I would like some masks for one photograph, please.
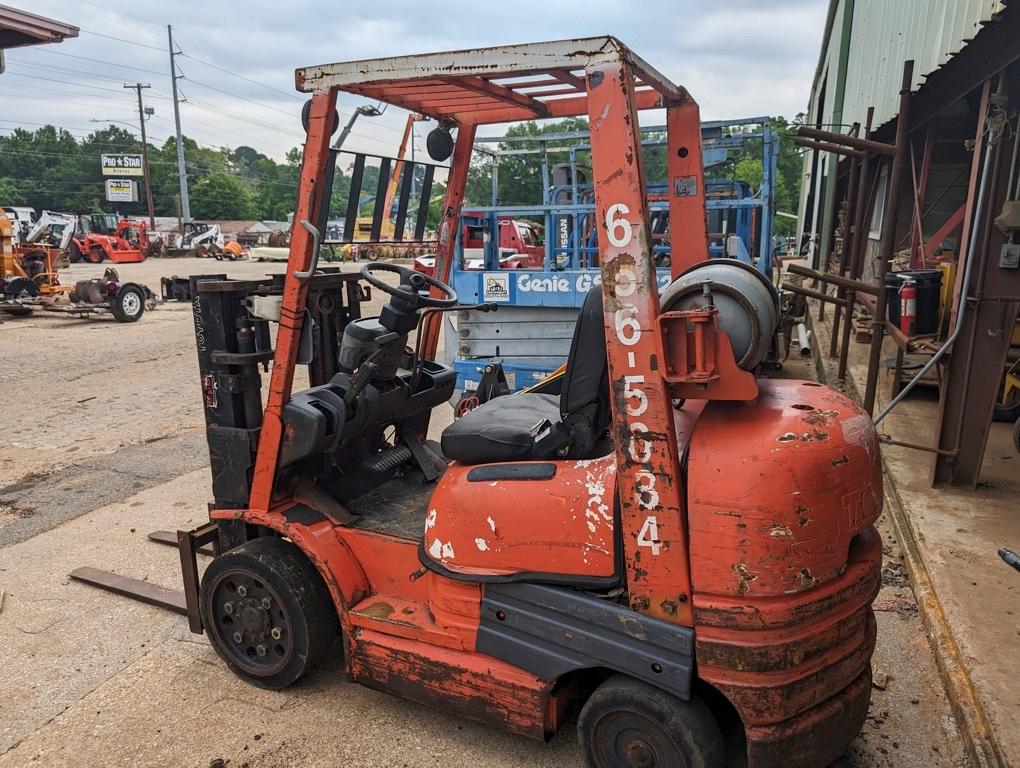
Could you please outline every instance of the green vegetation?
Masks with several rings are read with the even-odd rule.
[[[538,153],[500,157],[498,176],[498,205],[525,205],[541,203],[541,160]],[[801,159],[795,144],[781,138],[776,182],[774,191],[777,211],[795,212],[800,187]],[[728,161],[711,169],[708,175],[712,178],[734,178],[748,183],[756,191],[763,175],[760,143],[750,141],[738,151],[731,151]],[[491,205],[491,159],[482,153],[476,153],[471,167],[466,193],[467,202],[476,205]],[[587,121],[582,118],[571,118],[543,125],[531,121],[514,125],[506,132],[509,137],[548,135],[587,130]],[[645,170],[648,181],[665,180],[665,147],[646,147],[645,152]],[[795,221],[778,216],[775,221],[775,232],[782,235],[791,234],[795,227]],[[534,144],[502,142],[494,147],[501,150],[537,148]],[[790,124],[784,117],[774,117],[773,128],[777,134],[785,134]],[[549,165],[569,161],[569,156],[564,152],[549,152]],[[579,156],[579,164],[591,163],[587,157]],[[650,138],[664,138],[653,134],[645,134]]]
[[[115,208],[125,214],[144,215],[145,202],[115,205],[105,201],[99,155],[106,153],[141,153],[140,141],[129,131],[112,125],[80,139],[59,128],[47,125],[34,131],[16,129],[9,135],[0,137],[0,203],[86,214]],[[301,159],[300,148],[289,150],[284,163],[278,163],[250,147],[211,149],[184,137],[192,216],[199,219],[257,219],[284,220],[294,210]],[[507,205],[540,203],[542,198],[539,154],[501,157],[498,178],[498,202]],[[159,147],[149,147],[155,214],[163,216],[176,216],[178,184],[176,145],[172,138]],[[781,141],[775,197],[778,210],[795,212],[801,173],[801,160],[792,141]],[[710,170],[712,178],[739,178],[757,189],[762,175],[760,148],[750,141],[742,150],[731,153],[729,161]],[[491,194],[491,163],[486,155],[475,153],[465,195],[469,204],[489,205]],[[530,121],[511,126],[506,135],[516,137],[586,131],[587,120],[572,118],[542,125]],[[379,169],[369,164],[365,169],[362,191],[361,216],[371,216]],[[342,169],[337,169],[331,206],[332,216],[343,216],[346,209],[349,181]],[[645,153],[646,174],[651,181],[665,179],[665,153],[663,147],[651,147]],[[443,184],[433,186],[429,226],[435,228],[440,211]],[[777,217],[775,225],[778,235],[792,231],[794,221]],[[549,165],[569,160],[566,152],[549,153]],[[789,123],[779,116],[773,122],[776,133],[785,133]],[[507,142],[496,145],[501,150],[529,147]],[[580,163],[591,162],[582,156]]]
[[[115,208],[124,214],[139,215],[146,213],[144,194],[140,188],[141,203],[106,203],[99,159],[103,153],[141,154],[141,142],[128,130],[113,126],[101,129],[82,139],[51,125],[32,131],[17,128],[9,135],[0,137],[0,203],[77,213],[92,213]],[[287,154],[287,162],[282,165],[244,145],[233,150],[201,147],[192,139],[184,137],[192,216],[199,219],[284,219],[294,209],[301,152],[296,149]],[[149,150],[155,214],[173,217],[177,212],[178,179],[176,145],[172,138],[159,147],[150,145]]]

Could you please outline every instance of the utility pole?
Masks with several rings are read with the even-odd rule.
[[[152,87],[148,84],[136,83],[134,84],[125,84],[123,88],[136,90],[137,96],[142,145],[144,181],[150,228],[155,230],[154,211],[152,192],[148,149],[145,123],[147,114],[152,114],[151,107],[147,110],[143,107],[142,90]]]
[[[168,34],[173,96],[179,178],[180,186],[180,196],[182,216],[185,223],[190,222],[191,220],[184,152],[181,130],[178,90],[177,84],[178,76],[175,61],[175,48],[171,25],[168,25]]]

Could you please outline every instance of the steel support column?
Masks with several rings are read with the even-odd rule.
[[[905,61],[900,92],[900,101],[896,127],[895,153],[893,157],[888,180],[888,187],[879,248],[878,292],[873,323],[868,372],[863,406],[869,414],[873,413],[886,319],[886,304],[885,277],[889,269],[895,248],[897,222],[904,166],[908,158],[908,134],[909,112],[914,61]]]
[[[1017,106],[1015,97],[1007,104],[1007,92],[1016,92],[1015,82],[1008,90],[1001,86],[991,101],[988,122],[979,121],[978,129],[992,145],[987,166],[981,170],[982,177],[987,174],[987,203],[975,218],[971,235],[976,246],[968,295],[959,297],[958,311],[964,313],[960,334],[951,351],[951,362],[946,367],[940,392],[939,422],[936,445],[941,452],[934,458],[932,485],[961,485],[977,487],[995,403],[998,396],[1012,332],[1020,304],[1020,270],[1000,268],[999,251],[1006,238],[992,223],[1006,197],[1012,154],[1002,115]]]

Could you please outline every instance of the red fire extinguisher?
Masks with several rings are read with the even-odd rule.
[[[914,336],[916,324],[917,300],[917,295],[916,284],[914,280],[904,279],[899,290],[900,308],[899,328],[906,336]]]

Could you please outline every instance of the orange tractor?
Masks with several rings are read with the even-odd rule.
[[[87,218],[81,217],[89,224],[80,232],[76,232],[67,249],[69,259],[72,263],[84,260],[97,265],[105,260],[117,263],[132,263],[144,261],[150,246],[145,222],[133,222],[126,219],[120,219],[116,214],[94,214]]]
[[[360,683],[536,739],[546,739],[576,710],[579,748],[588,767],[642,766],[823,768],[843,752],[858,733],[868,710],[876,626],[871,606],[880,583],[881,541],[873,526],[883,504],[878,444],[871,420],[853,401],[816,383],[755,377],[779,325],[778,295],[765,277],[733,260],[709,260],[698,107],[692,98],[612,37],[607,37],[315,66],[297,71],[298,89],[311,94],[288,272],[272,282],[193,278],[194,314],[215,498],[205,527],[178,533],[185,590],[171,601],[238,676],[262,688],[284,688],[318,662],[340,663]],[[447,427],[439,444],[426,439],[430,417],[454,392],[455,371],[435,360],[442,315],[459,307],[448,278],[476,127],[497,123],[584,115],[590,123],[601,274],[578,318],[564,375],[529,392],[494,398]],[[453,146],[434,277],[386,263],[368,264],[359,275],[318,268],[319,233],[325,229],[336,157],[329,147],[341,90],[429,115]],[[656,285],[637,115],[644,108],[666,111],[673,282],[660,295]],[[88,569],[75,577],[158,603],[151,585]],[[389,296],[378,318],[359,317],[363,283]],[[265,408],[257,365],[271,360],[274,364]],[[309,366],[310,389],[292,390],[298,360]],[[201,551],[215,555],[200,580],[195,555]],[[267,326],[278,322],[275,349]]]

